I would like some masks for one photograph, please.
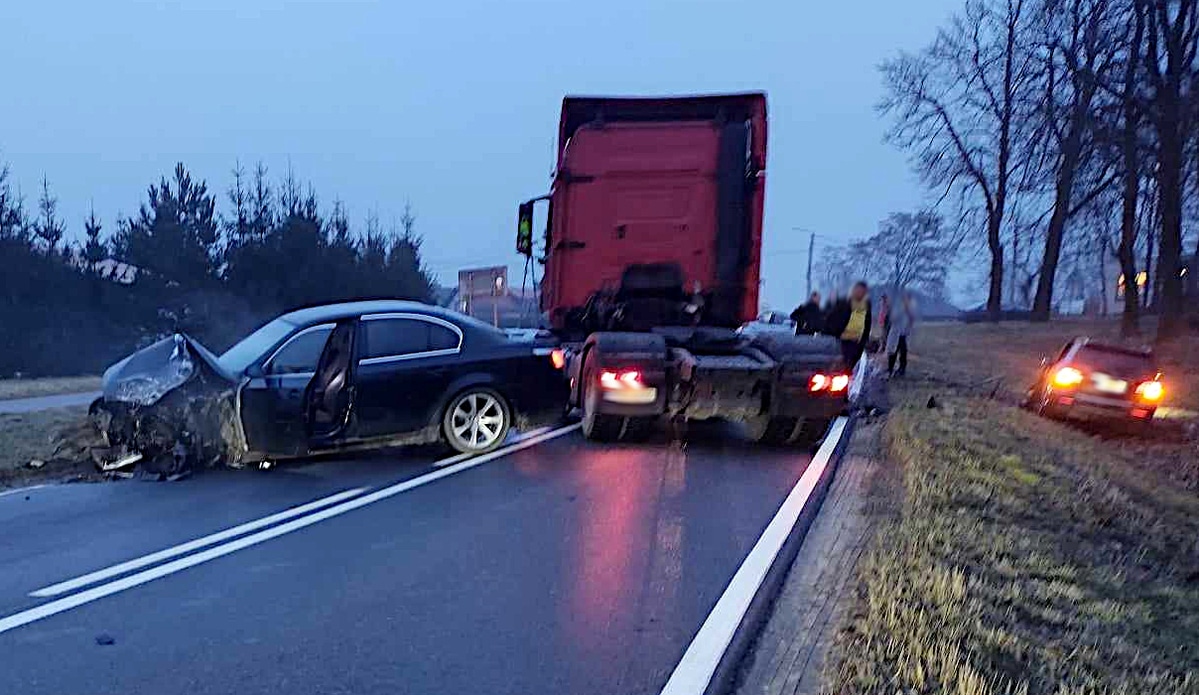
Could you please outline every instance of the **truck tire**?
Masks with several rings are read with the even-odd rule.
[[[789,444],[796,429],[798,422],[797,418],[785,417],[770,417],[766,415],[762,415],[746,423],[749,438],[757,443],[772,446],[780,446]]]
[[[583,375],[580,384],[582,391],[582,430],[585,438],[592,441],[605,442],[615,441],[619,437],[624,426],[623,417],[615,416],[599,412],[600,390],[596,385],[598,374],[593,362],[584,362]]]
[[[800,420],[795,430],[793,441],[797,444],[805,446],[813,446],[822,441],[828,429],[831,420],[824,418],[808,418]]]

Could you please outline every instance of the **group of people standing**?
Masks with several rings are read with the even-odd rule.
[[[870,343],[871,327],[875,322],[874,309],[867,283],[859,281],[853,287],[848,296],[841,298],[834,296],[822,307],[819,292],[813,292],[806,303],[796,308],[789,317],[795,322],[797,334],[824,334],[839,338],[843,357],[847,365],[856,365]],[[888,295],[881,296],[877,321],[884,339],[880,342],[888,357],[888,374],[902,376],[906,373],[908,358],[908,341],[915,323],[915,314],[911,294],[903,292],[897,307],[892,307]]]

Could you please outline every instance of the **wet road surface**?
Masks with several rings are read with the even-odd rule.
[[[594,445],[574,431],[464,469],[436,465],[446,454],[427,449],[344,460],[331,459],[264,472],[215,472],[174,484],[137,483],[53,486],[0,497],[0,692],[32,693],[656,693],[663,684],[722,591],[810,460],[805,451],[752,448],[723,432],[696,433],[685,447],[663,441],[634,445]],[[301,527],[24,624],[11,626],[13,617],[201,554],[197,549],[51,596],[28,595],[60,582],[342,492],[326,511],[374,496],[379,499],[310,523],[313,511],[233,535],[245,539],[293,524]]]

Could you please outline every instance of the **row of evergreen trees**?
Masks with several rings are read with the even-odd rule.
[[[36,210],[28,210],[12,185],[7,167],[0,167],[0,325],[0,376],[93,373],[138,346],[174,331],[187,331],[218,352],[258,324],[283,311],[316,303],[364,298],[395,297],[429,301],[433,280],[422,265],[413,212],[406,206],[398,229],[384,230],[372,214],[361,230],[354,230],[340,202],[324,210],[311,186],[301,187],[291,172],[275,186],[260,163],[248,177],[240,166],[235,169],[226,212],[217,213],[216,196],[179,163],[170,177],[150,186],[137,215],[119,220],[110,234],[93,212],[85,221],[83,240],[71,244],[48,182],[44,178]],[[124,283],[111,276],[115,261],[127,265]]]

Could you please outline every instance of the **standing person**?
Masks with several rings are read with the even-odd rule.
[[[826,318],[824,333],[837,338],[841,341],[842,355],[847,366],[852,370],[861,357],[869,340],[872,320],[872,312],[868,289],[865,282],[859,281],[853,287],[848,297],[837,301]]]
[[[883,294],[880,299],[879,324],[883,341],[886,341],[890,331],[891,326],[892,310],[888,294]],[[880,345],[876,348],[876,352],[880,352],[884,349],[884,345]]]
[[[903,377],[906,373],[908,358],[908,340],[915,325],[915,317],[911,295],[905,291],[901,296],[899,308],[894,312],[889,332],[886,337],[886,347],[888,358],[888,375]],[[898,361],[898,370],[895,368]]]
[[[823,329],[824,317],[824,312],[821,307],[820,302],[821,298],[819,292],[813,292],[809,298],[808,302],[799,306],[791,313],[790,318],[795,322],[797,335],[813,335],[819,333]]]

